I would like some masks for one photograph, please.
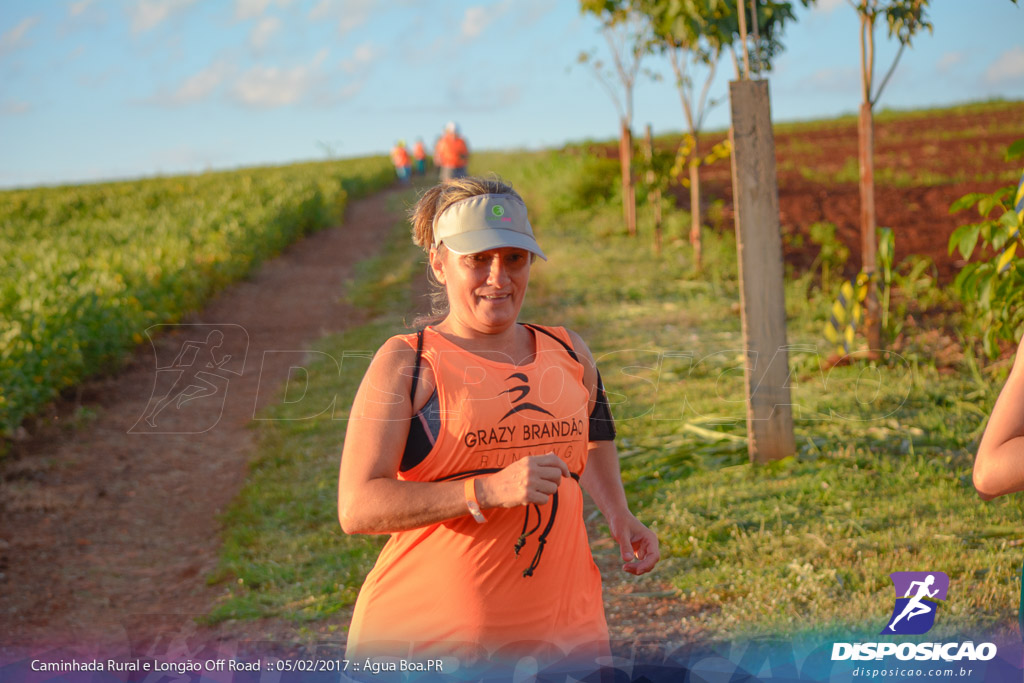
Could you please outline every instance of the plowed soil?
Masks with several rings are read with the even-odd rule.
[[[875,201],[878,227],[891,227],[895,233],[896,263],[910,255],[925,255],[935,262],[941,282],[949,282],[963,264],[958,253],[948,255],[948,238],[959,225],[979,220],[974,210],[949,214],[950,204],[969,192],[990,192],[1018,181],[1021,163],[1005,161],[1004,153],[1009,144],[1024,136],[1024,103],[1012,103],[995,110],[903,115],[893,118],[879,117],[875,124]],[[780,214],[786,262],[799,268],[812,263],[818,248],[805,239],[810,225],[820,221],[835,223],[837,236],[850,250],[849,275],[860,269],[860,199],[858,181],[858,143],[856,118],[828,124],[778,127],[775,138]],[[722,210],[706,217],[718,221],[718,229],[732,229],[733,207],[730,166],[727,159],[701,169],[702,205],[706,211],[716,199],[722,202]],[[673,188],[679,207],[690,209],[689,189],[677,186]],[[721,133],[701,138],[701,149],[705,152],[726,136]]]

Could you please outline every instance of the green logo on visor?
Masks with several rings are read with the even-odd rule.
[[[494,205],[491,210],[492,215],[499,218],[503,216],[505,212],[504,206],[498,205]]]

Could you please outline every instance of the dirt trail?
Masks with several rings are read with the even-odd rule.
[[[224,624],[211,629],[196,626],[193,617],[205,614],[222,588],[206,586],[205,578],[216,566],[220,540],[218,516],[241,488],[254,446],[250,422],[255,412],[276,399],[295,357],[279,351],[304,352],[316,338],[361,322],[357,311],[344,302],[344,284],[355,264],[376,252],[380,236],[402,217],[388,207],[396,189],[351,204],[343,225],[314,234],[264,265],[249,279],[218,295],[203,312],[158,336],[154,348],[140,349],[120,374],[84,386],[84,404],[95,419],[66,429],[67,411],[56,413],[0,465],[0,610],[4,626],[0,650],[72,645],[111,653],[141,643],[185,637],[191,642],[272,641],[283,645],[300,641],[294,624],[270,620]],[[655,577],[638,581],[621,572],[614,543],[597,532],[597,516],[590,520],[595,555],[606,578],[605,593],[613,639],[624,643],[620,648],[657,647],[677,638],[683,607]],[[311,627],[314,632],[342,633],[349,616],[341,614]],[[418,306],[424,306],[425,277],[416,280]]]
[[[313,234],[263,266],[251,278],[220,294],[199,314],[159,337],[155,349],[141,349],[119,375],[86,386],[87,406],[98,415],[87,427],[75,430],[44,429],[42,434],[21,444],[2,467],[0,539],[0,609],[10,643],[120,643],[131,633],[133,638],[177,630],[194,615],[206,613],[217,589],[205,586],[204,578],[215,566],[220,539],[217,517],[242,486],[254,439],[247,426],[256,411],[275,399],[295,357],[264,352],[302,350],[322,334],[339,331],[354,322],[355,311],[343,301],[344,284],[355,264],[371,255],[398,216],[387,209],[392,190],[351,204],[344,225]],[[177,355],[191,341],[201,352],[217,343],[215,331],[223,333],[223,343],[211,350],[216,360],[231,356],[226,364],[192,380],[197,387],[211,385],[217,393],[154,410],[191,359]],[[171,398],[188,384],[180,381]],[[155,427],[140,419],[148,415]]]

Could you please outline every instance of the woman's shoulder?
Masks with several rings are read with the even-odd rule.
[[[416,333],[394,335],[383,342],[376,352],[375,356],[382,356],[394,354],[404,355],[406,353],[414,353],[417,346],[417,337]]]
[[[374,355],[370,370],[381,374],[399,376],[400,369],[414,363],[417,345],[417,333],[395,335],[389,338],[382,344]]]

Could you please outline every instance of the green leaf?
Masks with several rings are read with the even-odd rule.
[[[951,255],[957,249],[964,234],[973,227],[969,225],[963,225],[956,228],[950,236],[948,243],[948,254]]]
[[[980,264],[972,263],[965,266],[957,275],[953,283],[954,290],[961,299],[968,299],[967,292],[968,282],[975,273]]]
[[[983,347],[986,354],[991,360],[998,356],[999,349],[996,343],[995,334],[997,330],[993,327],[989,327],[986,331],[983,337]]]
[[[1019,232],[1022,225],[1022,217],[1012,210],[1008,210],[1003,214],[999,220],[999,223],[1006,227],[1010,237],[1015,237]]]
[[[979,201],[979,200],[987,195],[983,193],[974,192],[963,196],[954,202],[950,207],[949,212],[950,214],[958,212],[971,207]]]
[[[980,264],[974,273],[969,285],[971,292],[971,299],[975,302],[979,300],[983,291],[985,291],[996,274],[993,263],[985,262]]]
[[[992,233],[990,239],[988,240],[992,249],[997,251],[1002,249],[1006,244],[1010,238],[1009,231],[1000,223],[992,223]]]
[[[1000,197],[996,194],[984,196],[978,203],[978,211],[981,217],[984,218],[997,206],[1001,204]]]
[[[1005,161],[1012,161],[1022,157],[1024,157],[1024,137],[1012,143],[1007,149],[1005,155]]]
[[[996,280],[994,272],[986,278],[980,289],[979,304],[983,310],[992,308],[992,296],[995,289]]]
[[[968,229],[961,234],[958,245],[962,258],[969,260],[970,256],[974,249],[977,243],[981,225],[973,225],[963,226]]]
[[[894,231],[890,228],[885,227],[879,228],[878,235],[878,250],[879,258],[884,268],[888,269],[892,266],[894,255]]]
[[[986,273],[986,269],[980,266],[988,264],[974,264],[979,266],[971,270],[964,279],[961,284],[962,294],[962,299],[973,304],[977,301],[981,286],[987,281],[990,276]]]

